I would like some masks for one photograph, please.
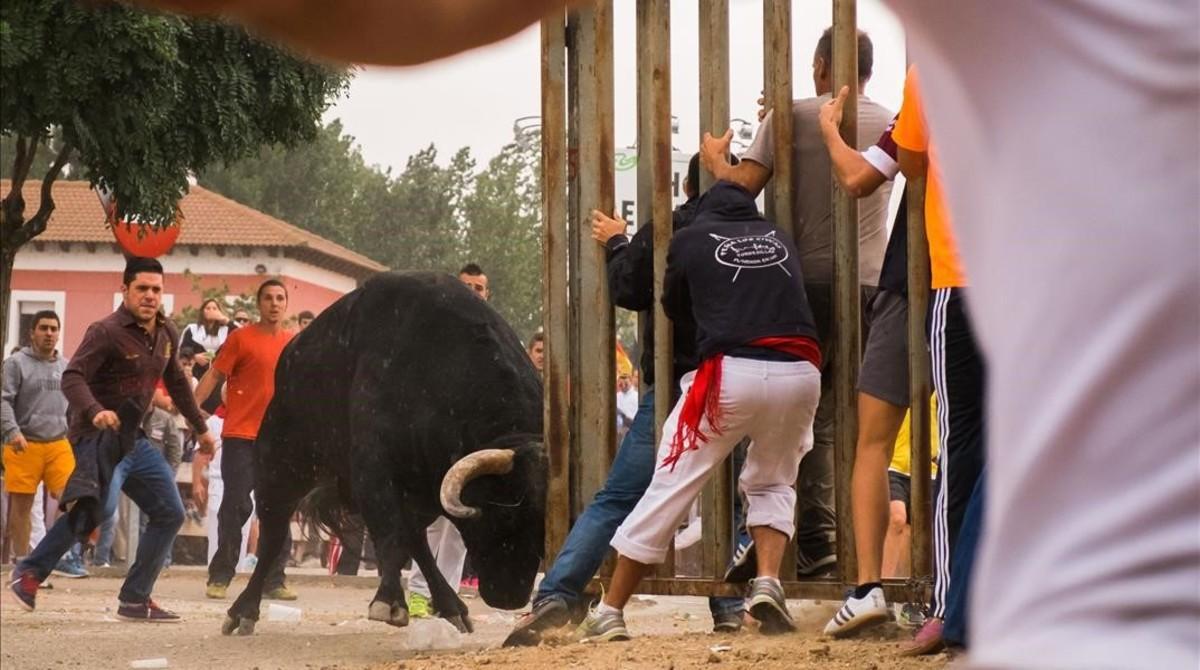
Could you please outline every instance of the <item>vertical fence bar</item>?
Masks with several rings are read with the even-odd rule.
[[[673,384],[673,352],[672,325],[661,305],[667,253],[672,233],[672,197],[670,51],[670,0],[638,0],[637,15],[639,158],[639,212],[645,211],[649,214],[642,221],[652,221],[654,257],[654,306],[650,318],[654,318],[655,444],[661,442],[662,426],[671,408],[671,391]],[[674,550],[668,552],[668,559],[658,570],[658,576],[669,577],[674,575]]]
[[[607,290],[604,249],[590,239],[589,213],[593,209],[611,213],[614,202],[613,78],[612,8],[611,0],[578,11],[578,29],[574,37],[578,60],[578,204],[572,215],[572,238],[578,241],[578,262],[569,271],[578,273],[578,327],[574,329],[578,356],[578,375],[572,379],[572,397],[577,410],[578,424],[573,434],[578,450],[573,453],[579,462],[578,505],[590,500],[603,484],[615,445],[615,347],[613,313]]]
[[[541,210],[543,227],[542,274],[543,331],[545,336],[544,395],[544,441],[548,458],[549,479],[547,495],[546,540],[546,557],[554,557],[562,546],[570,526],[570,499],[568,385],[569,358],[567,260],[566,77],[566,50],[565,15],[558,14],[541,21],[541,56],[542,126],[541,130],[542,192]]]
[[[638,230],[652,222],[652,199],[653,187],[650,154],[653,140],[651,123],[649,118],[652,80],[646,73],[653,65],[647,49],[653,47],[653,43],[647,43],[647,37],[643,34],[644,14],[646,9],[639,0],[636,7],[635,30],[636,46],[635,51],[636,73],[637,136],[636,145],[636,216],[634,223]],[[648,323],[646,319],[653,319],[653,309],[648,312],[638,312],[636,316],[637,350],[642,353],[646,347],[652,347],[654,343],[644,341],[642,336]],[[639,391],[639,400],[649,388],[644,370]],[[632,360],[632,364],[637,367],[640,361]]]
[[[729,72],[729,0],[699,0],[699,34],[700,122],[701,135],[707,131],[719,137],[729,126],[730,87]],[[719,579],[731,554],[730,548],[732,532],[732,481],[731,460],[727,459],[716,470],[702,495],[703,535],[703,560],[701,573]],[[712,176],[703,170],[700,180],[701,192],[711,186]]]
[[[579,219],[581,167],[579,163],[580,71],[580,51],[578,41],[580,17],[578,12],[568,12],[566,28],[567,61],[567,158],[568,209],[567,214],[568,236],[567,240],[568,262],[567,267],[568,301],[568,341],[569,363],[567,384],[569,433],[570,504],[572,519],[581,514],[588,499],[581,494],[583,476],[579,442],[580,410],[572,380],[580,378],[580,359],[579,340],[580,306],[579,257],[581,249],[577,223]]]
[[[857,201],[841,189],[833,178],[834,280],[833,335],[836,339],[833,362],[835,403],[835,458],[838,561],[842,582],[854,581],[857,571],[851,515],[850,482],[857,436],[856,391],[861,352],[861,316],[860,283],[858,274],[859,234]],[[833,89],[835,94],[844,86],[850,87],[840,130],[843,138],[850,146],[858,146],[857,111],[858,70],[856,0],[833,0]]]
[[[794,181],[793,148],[793,116],[791,112],[793,104],[791,0],[763,0],[764,97],[767,108],[775,111],[772,121],[774,143],[774,166],[772,178],[768,184],[765,201],[767,218],[789,234],[794,235],[795,229],[792,210]],[[796,546],[794,542],[788,542],[781,568],[781,578],[787,582],[796,578]]]
[[[910,420],[912,540],[912,583],[915,587],[912,596],[916,602],[925,602],[932,576],[931,451],[930,399],[931,393],[931,369],[925,328],[931,282],[931,273],[925,224],[924,209],[926,181],[924,177],[907,181],[907,233],[909,322],[908,326],[911,416]]]
[[[772,123],[775,143],[773,176],[768,185],[766,204],[767,218],[789,234],[794,234],[792,206],[793,170],[793,118],[791,113],[793,97],[792,62],[791,0],[764,0],[763,20],[764,46],[764,96],[768,110],[776,110]]]

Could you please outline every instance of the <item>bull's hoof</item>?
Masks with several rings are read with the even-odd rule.
[[[256,624],[256,620],[243,616],[236,617],[231,615],[227,615],[222,625],[222,635],[228,636],[236,632],[240,636],[248,636],[253,635]]]
[[[446,621],[450,622],[452,624],[458,629],[460,633],[474,633],[473,627],[470,621],[469,615],[461,615],[463,616],[444,617]]]
[[[368,618],[374,621],[380,621],[396,627],[406,627],[409,623],[409,612],[400,602],[389,604],[385,602],[376,600],[370,604]]]

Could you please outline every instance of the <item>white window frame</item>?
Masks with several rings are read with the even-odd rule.
[[[60,351],[66,338],[68,319],[66,312],[66,292],[60,291],[11,290],[8,324],[6,340],[3,351],[3,356],[7,358],[8,352],[19,342],[20,302],[41,302],[52,303],[55,311],[62,321],[60,329]]]

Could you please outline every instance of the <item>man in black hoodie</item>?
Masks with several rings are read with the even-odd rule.
[[[795,629],[785,605],[779,571],[784,549],[794,533],[795,479],[801,459],[812,447],[812,424],[820,394],[820,352],[794,243],[787,235],[761,217],[750,194],[738,185],[719,181],[697,204],[694,222],[672,238],[662,302],[672,320],[694,319],[699,366],[681,379],[683,394],[664,426],[658,466],[644,495],[616,532],[611,544],[619,553],[617,568],[605,597],[580,626],[579,635],[585,642],[628,639],[622,609],[651,565],[664,562],[673,532],[712,472],[745,436],[753,439],[738,485],[746,503],[746,523],[757,545],[757,573],[747,605],[766,633],[779,633]]]
[[[522,618],[504,644],[511,646],[537,644],[543,631],[566,623],[571,609],[580,604],[585,587],[601,565],[616,528],[628,516],[648,486],[655,468],[654,441],[655,417],[654,336],[653,317],[643,318],[641,370],[648,389],[640,398],[637,413],[621,445],[604,486],[576,523],[537,591],[531,612]],[[593,239],[607,248],[607,276],[611,300],[619,307],[644,313],[654,307],[653,226],[645,224],[631,239],[625,235],[626,222],[593,211]],[[673,321],[673,377],[656,388],[671,393],[672,401],[678,399],[679,378],[697,367],[695,325],[685,314]],[[699,155],[693,155],[683,187],[688,199],[673,212],[672,225],[675,234],[689,225],[695,216],[698,199]],[[744,604],[741,598],[710,598],[710,607],[716,632],[734,632],[741,628]]]

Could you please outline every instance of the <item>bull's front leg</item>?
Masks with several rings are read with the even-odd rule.
[[[413,559],[423,574],[430,590],[432,603],[439,616],[453,624],[463,633],[473,633],[473,627],[471,623],[467,606],[447,582],[436,564],[428,545],[423,528],[414,533],[410,533],[410,545]]]
[[[369,607],[368,619],[384,622],[397,627],[407,626],[409,622],[409,614],[401,579],[402,566],[408,561],[408,554],[399,547],[393,533],[388,536],[387,541],[376,541],[377,559],[379,563],[380,585]]]

